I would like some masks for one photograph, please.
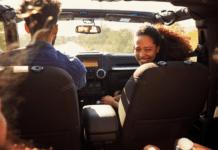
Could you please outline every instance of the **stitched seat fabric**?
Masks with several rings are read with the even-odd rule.
[[[8,66],[0,74],[1,78],[0,79],[1,81],[7,78],[4,74],[4,72],[11,72],[11,75],[19,75],[19,79],[23,79],[17,86],[17,91],[14,95],[10,97],[9,101],[17,100],[16,97],[22,98],[22,100],[18,107],[18,112],[16,128],[21,132],[17,132],[21,139],[33,139],[35,146],[39,148],[46,148],[53,147],[54,150],[76,150],[80,149],[80,132],[79,109],[76,88],[72,79],[70,75],[66,71],[59,68],[53,67],[44,67],[40,72],[40,67],[24,66],[21,67],[17,66]]]
[[[192,63],[192,65],[188,65],[183,62],[178,61],[176,62],[167,62],[167,66],[161,66],[156,63],[151,63],[145,64],[139,67],[128,81],[123,90],[119,104],[118,112],[122,130],[121,136],[121,140],[125,146],[129,148],[132,146],[141,145],[138,143],[142,143],[142,145],[151,144],[162,147],[166,145],[167,141],[171,141],[172,149],[175,139],[188,135],[189,130],[199,115],[205,103],[207,96],[209,87],[209,83],[208,79],[210,74],[207,67],[198,63]]]

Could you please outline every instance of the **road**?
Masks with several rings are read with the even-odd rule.
[[[86,52],[86,50],[77,44],[73,42],[69,42],[67,43],[62,45],[54,46],[56,49],[57,50],[61,51],[61,52],[71,56],[75,56],[77,53],[82,52]]]

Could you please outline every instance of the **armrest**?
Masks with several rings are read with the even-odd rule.
[[[82,112],[84,125],[85,131],[85,136],[87,141],[90,142],[98,142],[115,141],[117,138],[118,126],[118,122],[116,114],[113,108],[109,105],[86,105],[88,106],[84,106]]]

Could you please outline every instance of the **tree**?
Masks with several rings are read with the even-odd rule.
[[[189,38],[190,36],[190,43],[192,47],[193,50],[197,47],[198,43],[198,33],[197,29],[195,29],[191,31],[186,34]]]
[[[168,28],[172,29],[178,33],[185,33],[185,27],[184,27],[178,23],[175,23]]]
[[[120,29],[119,31],[115,31],[105,25],[103,25],[101,32],[101,34],[89,35],[90,34],[84,35],[86,34],[80,34],[80,35],[76,37],[74,41],[85,48],[86,50],[93,51],[91,50],[103,51],[115,53],[122,52],[131,52],[133,51],[132,46],[133,48],[133,34],[131,30],[127,29]]]

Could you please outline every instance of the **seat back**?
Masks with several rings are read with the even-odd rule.
[[[41,67],[23,66],[19,70],[19,66],[7,66],[5,70],[1,72],[0,76],[0,80],[3,81],[8,77],[4,75],[4,72],[11,72],[11,74],[16,74],[20,76],[19,78],[23,77],[21,81],[18,86],[18,91],[7,100],[13,102],[17,97],[21,97],[24,100],[19,104],[18,109],[17,123],[16,128],[20,131],[19,135],[21,139],[33,139],[36,147],[42,148],[46,148],[53,147],[53,150],[79,150],[81,145],[80,144],[80,131],[79,110],[77,94],[76,88],[72,79],[70,75],[66,71],[59,68],[53,67],[43,67],[43,70]]]
[[[121,138],[122,143],[129,147],[138,145],[143,144],[141,145],[153,144],[161,148],[169,142],[171,141],[171,147],[173,150],[175,139],[185,136],[187,137],[189,129],[191,128],[202,110],[207,97],[209,86],[208,78],[210,73],[207,67],[198,63],[193,63],[189,65],[183,62],[167,62],[167,65],[161,66],[156,63],[151,63],[145,64],[139,67],[128,81],[125,86],[122,93],[118,111],[122,129]]]

